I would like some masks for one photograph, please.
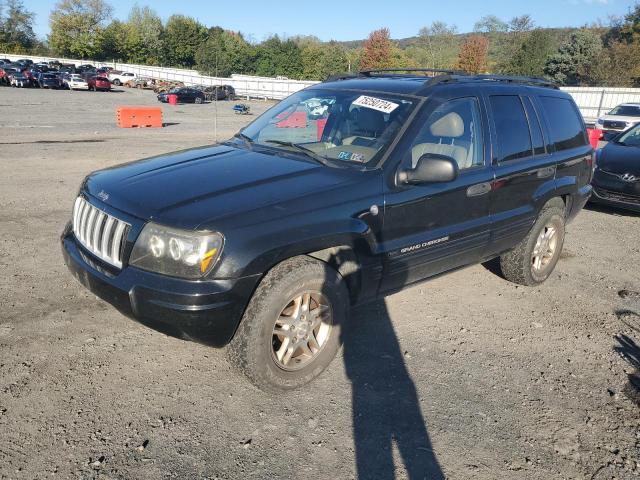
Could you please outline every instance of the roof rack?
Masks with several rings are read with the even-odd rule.
[[[558,85],[552,81],[538,77],[516,76],[487,74],[483,74],[481,75],[475,75],[469,78],[479,80],[492,81],[510,83],[514,83],[558,89]]]
[[[443,83],[447,83],[459,81],[489,81],[511,83],[557,89],[559,89],[558,85],[552,81],[546,79],[535,77],[503,75],[495,74],[470,74],[466,72],[457,70],[417,68],[399,68],[397,69],[386,69],[366,70],[353,74],[336,75],[328,77],[326,81],[335,81],[359,78],[370,78],[376,76],[383,76],[402,77],[416,77],[411,73],[421,73],[430,74],[424,83],[424,87],[430,87]]]
[[[364,70],[359,72],[359,75],[369,77],[373,74],[390,74],[402,72],[411,73],[430,73],[432,77],[438,75],[464,75],[465,72],[456,70],[444,69],[416,68],[398,68],[394,69],[382,69]]]

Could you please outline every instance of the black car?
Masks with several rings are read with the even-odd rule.
[[[57,89],[62,87],[62,81],[58,73],[40,73],[36,80],[37,86],[40,88],[44,88]]]
[[[640,124],[625,132],[616,136],[602,149],[598,151],[595,174],[592,184],[594,188],[592,202],[625,209],[640,213]]]
[[[157,97],[159,101],[164,103],[168,103],[169,99],[169,95],[176,95],[178,103],[193,103],[200,104],[204,103],[206,97],[204,93],[200,90],[194,88],[184,87],[176,88],[169,91],[160,93]]]
[[[299,387],[322,372],[339,349],[341,323],[348,321],[349,307],[374,300],[458,267],[498,257],[505,278],[517,283],[535,286],[548,278],[560,257],[567,223],[576,216],[590,197],[594,155],[580,114],[571,96],[541,79],[448,73],[428,78],[419,73],[399,74],[383,71],[338,78],[304,89],[277,104],[228,141],[221,144],[187,150],[92,173],[83,181],[69,222],[62,233],[62,252],[69,269],[82,284],[126,315],[167,334],[216,346],[229,345],[230,358],[258,387],[274,391]]]

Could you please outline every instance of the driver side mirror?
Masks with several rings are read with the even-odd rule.
[[[421,155],[414,169],[402,170],[398,172],[398,181],[404,184],[443,183],[454,181],[458,176],[459,170],[457,162],[452,158],[445,155],[431,153]]]

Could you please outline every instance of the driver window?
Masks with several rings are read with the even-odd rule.
[[[433,111],[416,137],[411,148],[411,158],[412,168],[415,168],[419,158],[424,155],[430,153],[445,155],[454,159],[458,164],[460,171],[484,164],[481,115],[477,99],[470,97],[451,100],[443,103]]]

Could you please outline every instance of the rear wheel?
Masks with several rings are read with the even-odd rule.
[[[229,360],[257,386],[263,390],[272,392],[293,389],[303,385],[315,378],[327,367],[335,356],[340,346],[340,328],[348,313],[348,293],[342,277],[325,263],[306,257],[295,257],[276,266],[266,275],[257,288],[247,308],[239,328],[229,348]]]
[[[195,103],[198,104],[202,104],[203,102],[203,98],[199,97],[196,97],[195,99]]]
[[[117,86],[120,86],[121,85],[121,81],[119,79],[115,79],[112,83]]]
[[[551,275],[560,257],[562,251],[565,233],[565,213],[564,202],[560,199],[554,199],[544,207],[529,234],[513,249],[500,257],[500,264],[502,272],[506,279],[522,285],[532,286],[542,283]]]

